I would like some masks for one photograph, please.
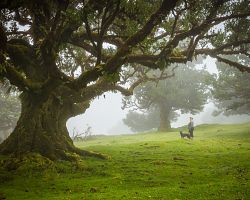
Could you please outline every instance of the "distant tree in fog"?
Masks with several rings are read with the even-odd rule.
[[[250,114],[250,73],[242,72],[232,67],[230,67],[224,63],[217,63],[218,71],[219,71],[218,75],[216,79],[213,83],[213,89],[212,91],[216,106],[217,106],[218,110],[213,113],[216,115],[222,113],[226,115],[241,114]],[[245,56],[241,55],[241,56],[234,57],[230,56],[230,59],[239,60],[248,66],[250,63],[250,59]]]
[[[153,128],[158,128],[159,131],[163,131],[167,130],[171,127],[170,122],[176,119],[176,115],[175,111],[180,110],[182,114],[190,112],[193,114],[197,113],[203,110],[204,103],[206,104],[208,96],[208,87],[207,80],[211,77],[208,72],[203,69],[201,70],[195,70],[194,68],[186,66],[185,67],[181,66],[175,70],[175,76],[164,80],[160,80],[157,84],[153,82],[149,82],[141,85],[136,88],[132,97],[126,97],[124,100],[124,107],[136,109],[141,111],[145,113],[141,113],[130,111],[124,120],[124,123],[129,126],[132,130],[141,131],[149,130]]]

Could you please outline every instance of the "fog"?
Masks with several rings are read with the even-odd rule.
[[[91,130],[92,134],[103,134],[108,135],[121,134],[125,134],[132,133],[129,128],[122,121],[123,118],[125,118],[126,114],[129,110],[122,110],[122,95],[119,93],[113,93],[109,92],[104,95],[97,98],[92,102],[89,109],[83,114],[75,117],[68,120],[67,127],[71,135],[72,135],[74,129],[79,133],[84,131],[89,125],[92,129]],[[220,115],[216,117],[213,116],[212,113],[216,108],[212,102],[211,102],[204,106],[204,111],[196,115],[184,114],[180,115],[177,121],[171,123],[171,127],[179,127],[187,124],[191,115],[194,119],[195,125],[204,124],[219,123],[223,124],[230,123],[242,123],[250,121],[250,115],[240,115],[226,116]],[[211,73],[217,73],[217,69],[215,63],[215,59],[207,58],[202,65],[197,65],[197,68],[203,67],[205,63],[207,70]]]
[[[129,128],[124,125],[122,128],[122,119],[125,118],[127,111],[121,110],[122,102],[122,95],[119,93],[113,93],[109,92],[105,94],[105,99],[103,95],[96,99],[90,104],[90,108],[83,114],[69,119],[67,123],[68,130],[72,134],[74,128],[79,132],[85,130],[90,125],[93,134],[115,134],[130,133]]]
[[[122,110],[121,107],[122,103],[121,102],[122,96],[118,93],[105,93],[105,100],[103,96],[93,101],[89,109],[83,114],[68,120],[67,125],[70,134],[72,134],[74,127],[78,133],[86,129],[88,125],[92,127],[92,134],[103,134],[107,135],[124,134],[132,133],[129,128],[121,120],[125,117],[128,110]],[[212,102],[211,102],[204,106],[204,111],[196,115],[184,114],[180,115],[180,116],[176,122],[172,122],[171,125],[173,127],[179,127],[185,125],[189,122],[189,116],[193,116],[195,125],[204,124],[219,123],[223,124],[232,123],[242,123],[250,121],[250,115],[238,115],[228,116],[220,115],[216,117],[213,116],[212,113],[216,108]]]

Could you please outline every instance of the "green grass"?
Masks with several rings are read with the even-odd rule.
[[[109,199],[113,200],[122,199],[140,199],[171,200],[200,199],[223,200],[250,199],[250,123],[245,124],[231,125],[201,125],[196,128],[194,133],[195,137],[194,140],[180,139],[178,129],[174,129],[170,132],[164,133],[147,133],[131,135],[113,136],[101,136],[89,141],[75,143],[78,147],[93,151],[101,152],[110,155],[111,159],[107,160],[102,160],[91,158],[87,158],[80,162],[73,164],[66,162],[58,162],[52,167],[45,170],[37,171],[21,170],[7,172],[1,169],[0,198],[1,200],[1,195],[9,200],[36,199],[57,199],[61,200],[72,199],[100,200]]]

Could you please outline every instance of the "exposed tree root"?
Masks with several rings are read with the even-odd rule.
[[[74,152],[78,154],[79,155],[84,156],[93,157],[101,159],[107,159],[110,157],[104,154],[94,152],[90,151],[82,150],[77,148],[76,147]]]
[[[5,158],[0,160],[0,165],[8,171],[16,170],[21,171],[28,171],[32,170],[39,171],[45,170],[49,168],[53,168],[58,160],[63,160],[71,162],[73,164],[77,164],[84,157],[92,157],[100,159],[106,159],[110,158],[106,155],[99,153],[83,150],[79,149],[75,147],[71,147],[70,151],[57,150],[54,154],[44,156],[39,153],[33,152],[28,152],[20,154],[8,154]]]

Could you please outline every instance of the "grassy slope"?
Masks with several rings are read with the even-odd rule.
[[[110,160],[101,160],[89,158],[76,165],[71,165],[65,162],[57,163],[56,168],[45,170],[40,173],[31,172],[20,175],[9,172],[5,172],[1,179],[6,181],[0,185],[0,193],[8,199],[93,199],[115,199],[154,199],[158,200],[163,199],[182,199],[250,199],[250,123],[238,125],[202,125],[196,128],[194,140],[180,139],[177,129],[167,133],[149,133],[132,135],[101,137],[87,142],[77,143],[76,145],[82,148],[95,151],[102,152],[111,156]]]

